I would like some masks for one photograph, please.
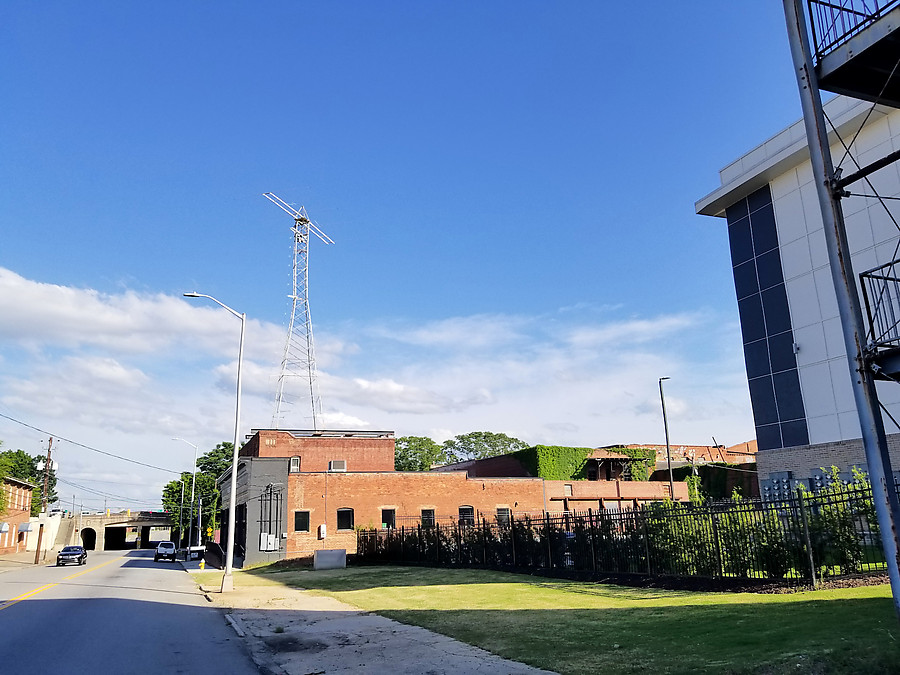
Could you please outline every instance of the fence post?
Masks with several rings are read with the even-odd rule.
[[[462,527],[460,522],[455,525],[455,529],[457,537],[457,545],[456,558],[457,556],[456,565],[462,565],[462,554],[461,531]]]
[[[547,568],[552,570],[553,564],[551,544],[549,515],[548,512],[544,511],[545,535],[547,547],[548,556],[547,563]]]
[[[421,563],[422,543],[421,528],[421,524],[417,524],[417,536],[416,541],[417,559],[417,563]]]
[[[517,565],[516,556],[515,541],[516,529],[514,523],[514,519],[511,514],[510,523],[510,535],[511,549],[512,565],[515,569]]]
[[[724,575],[724,568],[720,541],[718,531],[718,520],[716,511],[712,507],[711,512],[712,531],[714,540],[714,545],[717,563],[717,571],[720,578]]]
[[[588,508],[589,532],[589,537],[592,559],[592,569],[595,573],[597,570],[597,565],[595,549],[594,534],[594,526],[592,509]]]
[[[798,499],[801,515],[804,533],[804,537],[807,550],[813,589],[817,588],[817,582],[813,552],[809,530],[807,513],[802,488],[798,486],[797,491]]]
[[[440,562],[440,525],[437,523],[435,523],[434,531],[435,535],[436,545],[436,562],[439,566]]]
[[[400,541],[400,563],[404,562],[404,554],[405,532],[405,526],[401,526]]]
[[[645,552],[647,564],[647,571],[648,577],[652,575],[651,560],[649,542],[649,530],[647,524],[647,515],[644,507],[642,507],[640,513],[641,515],[644,537]]]
[[[481,532],[482,536],[483,554],[483,558],[482,562],[485,567],[487,567],[487,552],[486,531],[485,527],[486,523],[485,519],[482,514]]]

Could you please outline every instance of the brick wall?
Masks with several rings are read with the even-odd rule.
[[[32,488],[20,485],[12,481],[5,480],[0,483],[0,487],[6,494],[6,509],[0,513],[0,525],[7,524],[7,532],[0,532],[0,555],[25,550],[25,541],[19,542],[18,528],[20,524],[29,522],[31,506]]]
[[[259,430],[241,449],[241,456],[264,457],[300,457],[300,471],[307,472],[328,471],[330,461],[345,460],[347,471],[394,471],[394,452],[395,440],[392,434],[375,437],[366,435],[356,436],[324,435],[320,436],[304,435],[295,435],[290,432],[274,430]]]
[[[821,469],[836,466],[845,474],[849,475],[853,466],[867,470],[866,458],[861,439],[853,439],[812,445],[759,451],[757,455],[758,476],[762,488],[772,481],[787,478],[790,471],[792,481],[813,479],[822,473]],[[896,475],[900,466],[900,434],[889,434],[887,438],[892,466]]]
[[[572,493],[569,508],[573,510],[600,509],[609,504],[631,506],[637,500],[663,499],[668,495],[668,483],[629,482],[545,481],[533,478],[468,478],[464,472],[388,472],[384,473],[331,473],[293,474],[288,477],[288,537],[286,548],[286,557],[308,557],[316,549],[345,548],[351,553],[356,551],[356,532],[337,530],[337,509],[353,508],[355,527],[380,528],[382,523],[382,509],[395,509],[398,526],[415,526],[420,522],[422,509],[434,510],[436,517],[458,518],[460,505],[473,507],[477,517],[496,518],[497,508],[508,508],[513,513],[538,513],[545,510],[561,511],[568,496],[566,485],[571,485]],[[294,532],[294,514],[298,511],[309,511],[309,532]],[[687,486],[682,483],[676,485],[676,499],[687,499]],[[327,538],[320,540],[317,535],[317,527],[326,523]]]

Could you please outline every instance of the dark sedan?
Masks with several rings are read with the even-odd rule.
[[[58,553],[56,565],[59,566],[71,563],[82,565],[86,564],[87,556],[87,551],[81,546],[66,546]]]

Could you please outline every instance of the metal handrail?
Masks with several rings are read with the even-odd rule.
[[[899,4],[899,0],[807,0],[813,44],[817,63],[827,54],[844,43]]]
[[[869,328],[867,339],[868,344],[875,349],[883,349],[900,347],[900,259],[872,269],[859,274]]]

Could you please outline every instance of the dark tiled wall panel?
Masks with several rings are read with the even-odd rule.
[[[769,186],[765,186],[726,209],[734,278],[744,345],[744,351],[759,448],[769,449],[809,444],[808,432],[794,350],[794,343],[779,251],[774,212]]]

